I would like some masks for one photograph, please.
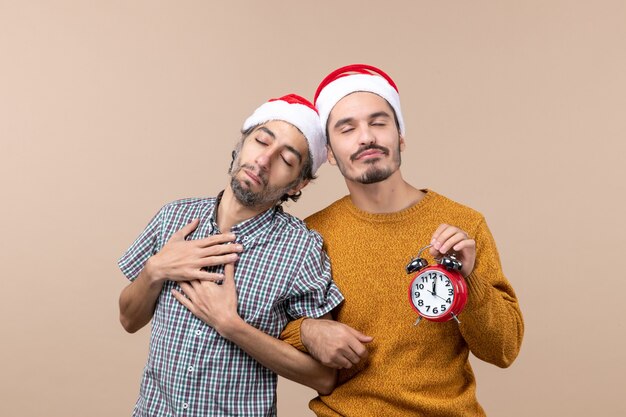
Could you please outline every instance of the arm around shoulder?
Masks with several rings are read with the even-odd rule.
[[[307,354],[296,349],[287,343],[270,336],[244,322],[243,320],[238,320],[235,324],[231,323],[227,328],[216,328],[221,335],[239,346],[263,365],[281,376],[314,389],[321,395],[329,395],[336,385],[336,371],[323,365]]]

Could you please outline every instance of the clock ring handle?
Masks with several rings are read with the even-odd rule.
[[[454,270],[460,271],[462,267],[462,262],[457,259],[455,253],[451,253],[450,255],[446,255],[439,258],[434,258],[436,262],[442,265],[449,270],[455,269]],[[433,246],[434,245],[430,244],[420,249],[417,257],[420,258],[423,251]]]
[[[430,244],[420,249],[417,256],[419,258],[421,258],[421,256],[424,250],[428,249],[434,245]]]

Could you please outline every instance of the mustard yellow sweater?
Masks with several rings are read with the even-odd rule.
[[[523,322],[521,312],[513,289],[503,274],[494,240],[481,214],[429,190],[420,202],[402,211],[389,214],[374,214],[363,212],[353,205],[348,195],[305,220],[308,226],[320,232],[331,260],[334,279],[345,297],[345,301],[334,313],[335,319],[375,338],[368,346],[370,354],[368,360],[350,369],[339,371],[338,385],[332,394],[315,398],[310,403],[310,408],[319,416],[393,416],[464,417],[485,415],[475,396],[475,380],[468,358],[470,351],[478,358],[501,367],[508,367],[518,355],[523,335]],[[408,303],[408,287],[412,277],[406,274],[404,267],[420,248],[430,243],[433,232],[442,223],[458,226],[476,240],[477,257],[474,271],[467,279],[469,297],[465,309],[459,316],[461,325],[454,321],[439,323],[422,320],[418,326],[413,326],[417,316]],[[300,347],[299,321],[290,323],[283,334],[288,342]]]

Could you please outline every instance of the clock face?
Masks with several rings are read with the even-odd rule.
[[[454,287],[449,278],[443,272],[436,270],[426,270],[415,277],[411,284],[410,291],[410,298],[413,305],[421,315],[428,317],[439,317],[448,313],[454,301],[455,293]]]

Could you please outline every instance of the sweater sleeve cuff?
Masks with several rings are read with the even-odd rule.
[[[302,343],[301,338],[301,325],[303,321],[307,317],[303,317],[296,320],[289,322],[284,329],[280,335],[280,339],[291,345],[300,351],[308,353],[307,349],[305,347]]]

